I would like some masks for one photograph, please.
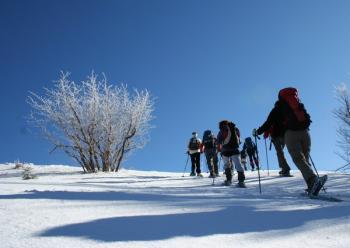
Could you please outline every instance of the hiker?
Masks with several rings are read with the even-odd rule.
[[[256,131],[259,133],[264,133],[264,137],[265,139],[269,137],[270,136],[271,137],[271,141],[275,148],[277,156],[279,168],[280,168],[279,175],[283,177],[289,177],[291,176],[290,171],[290,166],[289,166],[284,154],[283,150],[285,146],[284,137],[285,129],[283,124],[281,121],[282,118],[273,118],[273,114],[274,116],[277,110],[278,112],[278,102],[276,102],[274,107],[271,111],[267,119],[263,125]]]
[[[245,172],[247,169],[247,162],[246,157],[247,159],[247,154],[245,150],[243,148],[240,153],[241,162],[244,167]]]
[[[250,163],[251,169],[253,171],[255,170],[255,166],[258,170],[259,166],[259,162],[256,155],[257,153],[257,149],[256,144],[252,141],[251,137],[247,137],[246,139],[245,137],[245,143],[244,141],[243,149],[248,155]]]
[[[269,115],[267,121],[271,125],[276,122],[283,123],[283,128],[285,129],[284,138],[285,143],[293,161],[301,173],[307,186],[307,193],[311,196],[317,196],[327,179],[327,175],[320,177],[317,176],[313,170],[309,162],[309,158],[311,146],[311,140],[309,132],[309,127],[311,123],[310,115],[307,112],[304,106],[300,101],[297,89],[290,87],[289,88],[285,88],[279,91],[278,98],[274,108]],[[263,129],[261,126],[258,130],[254,129],[253,132],[254,135],[259,135],[263,133]]]
[[[232,185],[232,169],[234,165],[238,173],[238,182],[237,187],[246,187],[244,182],[245,178],[244,170],[241,164],[239,147],[240,141],[240,134],[239,129],[234,125],[236,124],[226,120],[224,120],[219,123],[219,128],[220,130],[217,137],[218,147],[223,159],[226,179],[224,183],[226,185]]]
[[[211,130],[206,130],[203,135],[203,141],[204,152],[206,159],[208,167],[210,173],[209,177],[211,178],[219,176],[218,165],[217,145],[217,140],[215,136],[212,132]]]
[[[188,154],[190,155],[191,159],[192,166],[191,168],[191,172],[190,176],[195,176],[197,172],[197,176],[202,177],[200,163],[200,155],[202,151],[202,143],[198,136],[197,132],[192,132],[192,136],[188,144]]]

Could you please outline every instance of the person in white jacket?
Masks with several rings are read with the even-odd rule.
[[[195,176],[197,172],[197,176],[202,177],[200,163],[200,156],[203,147],[202,142],[198,137],[198,136],[197,132],[192,132],[192,136],[189,141],[188,146],[188,154],[190,155],[191,159],[192,166],[191,168],[191,172],[190,176]]]

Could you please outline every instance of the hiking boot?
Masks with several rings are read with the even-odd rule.
[[[193,171],[192,173],[191,171],[190,176],[195,176],[196,175]]]
[[[246,186],[244,182],[242,181],[240,182],[238,182],[237,187],[242,188],[246,188]]]
[[[292,176],[289,171],[285,171],[284,173],[284,171],[280,171],[279,174],[281,177],[292,177]]]
[[[240,182],[244,182],[245,178],[245,176],[244,172],[242,172],[238,171],[238,181]]]
[[[211,178],[215,178],[216,177],[215,174],[211,174],[207,177]]]
[[[230,168],[226,168],[228,169],[225,169],[226,181],[227,181],[231,182],[232,180],[232,172]]]
[[[312,196],[318,196],[319,192],[322,188],[326,182],[328,177],[329,176],[325,175],[321,177],[315,177],[314,183],[310,191],[309,190],[309,195]]]
[[[306,191],[311,192],[311,190],[313,186],[316,179],[316,176],[315,175],[311,177],[306,180],[307,188],[308,190]]]
[[[228,186],[232,185],[232,181],[226,180],[223,182],[223,185]]]

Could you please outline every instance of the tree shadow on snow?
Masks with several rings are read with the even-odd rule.
[[[58,236],[82,238],[83,237],[98,241],[110,242],[121,241],[147,241],[162,240],[176,237],[187,236],[198,237],[219,234],[233,234],[253,232],[259,232],[275,230],[282,230],[299,227],[310,221],[330,219],[346,217],[350,216],[350,208],[347,206],[336,206],[314,209],[286,211],[258,211],[254,207],[240,206],[235,206],[212,212],[189,213],[181,214],[153,215],[122,217],[109,218],[96,220],[83,223],[65,225],[47,230],[38,235],[42,237],[53,237]]]

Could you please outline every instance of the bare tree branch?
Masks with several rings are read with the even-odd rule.
[[[41,130],[45,138],[49,140],[54,146],[51,152],[60,149],[79,163],[85,172],[94,172],[99,170],[108,171],[118,171],[126,156],[136,149],[141,148],[148,142],[148,132],[151,127],[149,123],[152,119],[153,101],[148,91],[134,91],[132,96],[125,85],[117,86],[109,85],[105,76],[100,81],[93,71],[84,82],[77,84],[69,80],[69,73],[61,73],[60,79],[56,81],[53,89],[45,89],[45,96],[40,96],[31,91],[27,101],[31,107],[30,122]]]
[[[338,145],[343,152],[341,153],[337,153],[341,158],[347,162],[347,164],[337,169],[345,170],[350,169],[350,102],[349,93],[345,84],[340,84],[339,86],[335,87],[336,97],[340,105],[338,108],[333,111],[334,115],[339,121],[339,126],[337,132],[339,140],[338,141]]]

